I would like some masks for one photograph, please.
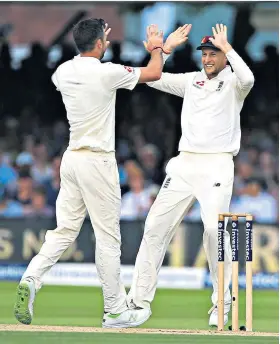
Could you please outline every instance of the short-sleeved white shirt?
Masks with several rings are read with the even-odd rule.
[[[122,88],[132,90],[136,85],[139,79],[141,73],[140,68],[133,68],[111,63],[101,63],[98,59],[91,57],[82,57],[79,55],[60,65],[52,76],[52,80],[56,87],[61,93],[63,101],[65,106],[70,127],[70,139],[68,149],[73,150],[84,148],[94,151],[107,152],[115,151],[115,109],[116,93],[117,89]]]

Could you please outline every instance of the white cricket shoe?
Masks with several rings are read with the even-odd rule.
[[[139,309],[128,309],[125,311],[121,313],[117,314],[112,314],[110,313],[104,314],[102,326],[104,328],[123,328],[136,327],[142,324],[147,321],[152,313],[150,309],[143,309],[137,308]]]
[[[36,293],[35,286],[33,279],[29,278],[26,278],[20,282],[17,288],[16,295],[16,301],[14,307],[14,314],[17,320],[22,323],[28,325],[31,323],[33,316],[33,305]]]
[[[212,311],[209,318],[209,326],[219,327],[218,326],[218,307],[216,306],[214,307],[212,307],[209,312],[212,310]],[[229,303],[224,305],[224,325],[226,325],[228,321],[228,313],[230,312],[230,308],[231,304]]]

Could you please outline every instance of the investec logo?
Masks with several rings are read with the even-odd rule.
[[[232,245],[233,257],[236,256],[236,251],[238,251],[238,230],[236,222],[232,222]]]
[[[246,243],[246,260],[250,259],[251,254],[252,250],[252,235],[251,231],[246,231],[246,241],[245,239]],[[247,228],[249,228],[248,226]]]
[[[224,236],[223,229],[223,224],[221,223],[218,224],[219,229],[218,234],[218,260],[222,260],[223,258],[224,249],[224,245],[223,234]]]

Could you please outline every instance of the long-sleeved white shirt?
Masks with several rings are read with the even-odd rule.
[[[79,55],[73,59],[61,64],[52,76],[52,80],[58,91],[60,91],[64,102],[70,127],[70,139],[68,149],[73,150],[84,148],[94,151],[109,152],[115,151],[115,113],[116,91],[120,88],[125,88],[131,90],[136,86],[140,76],[140,68],[133,68],[111,63],[101,63],[98,59],[91,57],[82,57]]]
[[[161,79],[148,85],[156,89],[184,98],[181,114],[181,119],[182,135],[179,144],[179,151],[185,151],[199,153],[214,153],[229,152],[236,156],[240,148],[240,140],[241,136],[240,123],[240,114],[244,100],[253,86],[254,82],[254,77],[250,69],[238,54],[233,49],[226,54],[234,72],[232,72],[230,66],[225,67],[216,77],[209,80],[204,70],[197,72],[179,74],[163,73]]]

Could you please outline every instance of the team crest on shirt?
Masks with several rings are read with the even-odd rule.
[[[216,90],[216,91],[220,91],[224,83],[224,81],[220,81],[218,86]]]

